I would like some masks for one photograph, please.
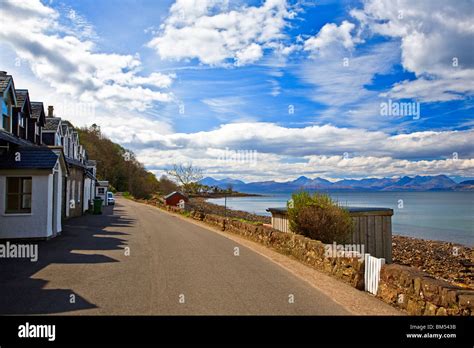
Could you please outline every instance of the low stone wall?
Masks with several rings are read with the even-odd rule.
[[[412,315],[474,315],[474,291],[455,286],[445,281],[436,279],[421,271],[416,268],[393,264],[382,266],[380,281],[377,296],[386,302],[405,310]]]

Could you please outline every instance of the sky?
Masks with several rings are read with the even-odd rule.
[[[474,1],[406,0],[318,1],[296,0],[178,0],[174,1],[126,0],[38,1],[0,0],[0,68],[13,76],[16,88],[28,88],[31,100],[55,106],[55,114],[79,126],[99,125],[104,134],[132,151],[147,169],[159,176],[174,164],[189,163],[201,168],[206,176],[241,179],[245,181],[292,180],[302,175],[330,179],[446,174],[457,181],[474,178]]]

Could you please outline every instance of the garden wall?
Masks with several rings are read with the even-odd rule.
[[[380,281],[377,296],[386,302],[405,310],[412,315],[474,315],[474,291],[465,289],[452,285],[445,281],[436,279],[421,271],[415,268],[394,264],[382,266]]]

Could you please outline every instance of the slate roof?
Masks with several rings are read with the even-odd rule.
[[[35,118],[39,118],[42,111],[44,114],[44,107],[42,102],[31,102],[32,109],[32,113],[31,117]]]
[[[15,89],[16,96],[17,100],[17,103],[18,107],[22,107],[24,104],[29,95],[28,94],[28,90],[26,89]]]
[[[65,159],[67,164],[83,168],[87,168],[86,167],[81,161],[73,159],[73,158],[66,157]]]
[[[65,125],[68,127],[73,128],[72,124],[67,120],[64,120],[63,123]]]
[[[45,119],[44,107],[42,102],[30,102],[32,109],[31,117],[35,119],[36,119],[37,123],[39,120],[40,126],[44,127]]]
[[[88,169],[86,169],[86,175],[90,178],[95,181],[98,181],[96,177],[94,176],[92,168]]]
[[[55,131],[57,130],[59,125],[61,121],[61,118],[57,117],[46,117],[46,120],[45,125],[43,128],[43,130],[49,131],[47,130]]]
[[[13,135],[12,134],[0,129],[0,140],[2,140],[13,144],[20,145],[28,146],[32,146],[33,144],[28,141],[17,137]]]
[[[3,93],[8,86],[11,80],[12,80],[12,75],[0,74],[0,92]]]
[[[5,156],[0,159],[0,169],[50,169],[54,168],[55,164],[57,163],[58,157],[53,151],[46,147],[36,146],[19,146],[15,151],[11,151]],[[15,152],[19,152],[21,156],[21,161],[15,161]]]

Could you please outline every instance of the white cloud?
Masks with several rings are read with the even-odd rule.
[[[304,174],[331,177],[377,176],[442,174],[468,176],[474,168],[474,153],[471,145],[474,140],[474,130],[436,132],[430,131],[407,134],[391,135],[383,132],[358,129],[340,128],[328,125],[299,128],[289,128],[270,123],[234,123],[224,125],[212,131],[190,133],[151,134],[145,142],[141,137],[132,141],[126,145],[135,149],[140,158],[150,169],[159,170],[178,162],[191,162],[205,169],[207,173],[241,177],[253,180],[286,178]],[[219,161],[219,155],[226,149],[232,150],[257,151],[257,164]],[[453,160],[455,152],[458,160]]]
[[[149,142],[136,142],[136,146],[153,146],[161,149],[186,148],[190,147],[194,149],[236,147],[256,150],[260,152],[299,157],[313,155],[340,155],[346,152],[354,155],[359,154],[366,156],[389,156],[394,158],[439,157],[450,157],[454,151],[465,156],[474,155],[471,145],[474,139],[474,130],[456,131],[425,131],[406,134],[390,135],[384,132],[353,128],[341,128],[329,125],[319,126],[310,126],[303,128],[289,128],[270,123],[256,122],[254,123],[231,123],[223,125],[214,130],[191,133],[177,133],[164,136],[159,134]]]
[[[308,39],[304,43],[304,50],[310,51],[314,54],[318,53],[327,57],[328,51],[333,51],[335,46],[341,46],[347,50],[352,50],[357,43],[361,42],[361,40],[350,33],[355,29],[355,24],[344,20],[339,27],[333,23],[328,23],[323,26],[318,33],[318,34]]]
[[[203,169],[205,174],[218,178],[231,177],[249,181],[262,181],[266,180],[287,181],[302,175],[313,177],[322,177],[327,179],[342,178],[387,177],[425,175],[436,175],[443,174],[453,176],[470,176],[474,168],[474,159],[447,159],[415,161],[395,159],[388,157],[382,157],[360,156],[352,158],[345,158],[341,156],[310,156],[298,161],[292,160],[285,156],[258,152],[250,157],[249,161],[220,160],[219,156],[227,150],[210,148],[200,152],[189,149],[161,151],[153,150],[141,150],[137,152],[139,160],[146,164],[154,173],[161,174],[175,163],[190,163]]]
[[[237,52],[235,56],[235,63],[237,66],[241,66],[249,64],[258,61],[263,55],[263,51],[261,46],[255,43],[253,43],[248,46],[242,50]]]
[[[309,158],[308,167],[314,167],[330,176],[339,177],[344,177],[345,173],[350,173],[349,175],[353,177],[390,177],[406,175],[412,176],[419,175],[436,175],[443,174],[464,176],[468,176],[474,168],[474,159],[457,159],[423,160],[415,161],[396,159],[389,157],[362,157],[346,158],[339,156],[315,156]]]
[[[170,8],[169,15],[164,24],[160,28],[160,34],[152,39],[147,45],[156,51],[162,59],[182,60],[195,58],[204,64],[215,65],[222,65],[232,61],[236,65],[243,65],[255,62],[262,57],[264,49],[284,38],[283,30],[287,24],[287,20],[292,18],[295,14],[289,8],[286,0],[267,0],[260,6],[243,6],[235,8],[230,8],[229,1],[217,0],[177,0]]]
[[[472,19],[474,15],[474,7],[472,1],[468,0],[451,2],[423,0],[419,1],[402,0],[398,1],[384,0],[366,0],[362,10],[351,10],[352,16],[360,21],[361,25],[373,33],[400,40],[401,56],[401,62],[404,68],[414,73],[418,79],[413,81],[406,81],[396,84],[388,95],[399,98],[417,98],[422,101],[443,101],[460,99],[462,95],[474,95],[474,27]]]
[[[467,74],[453,74],[444,78],[438,78],[430,79],[422,77],[412,81],[407,80],[394,84],[390,91],[381,94],[381,96],[401,99],[416,98],[425,102],[440,102],[465,99],[465,93],[474,94],[474,74],[468,78]]]
[[[245,105],[245,101],[243,98],[236,96],[228,96],[230,97],[209,98],[203,99],[202,102],[210,107],[215,113],[224,115],[227,114],[235,114],[237,106]]]
[[[2,29],[0,33],[0,39],[11,46],[22,61],[28,61],[35,76],[40,80],[45,81],[59,93],[66,94],[82,102],[99,103],[111,108],[122,107],[129,109],[144,110],[152,106],[153,102],[170,102],[174,98],[171,93],[156,90],[170,87],[174,76],[154,73],[149,76],[140,76],[141,61],[138,56],[103,53],[98,52],[94,42],[76,35],[74,30],[67,30],[61,22],[60,13],[38,1],[3,1],[0,10],[0,16],[2,20]],[[73,18],[78,26],[84,26],[85,20],[74,13]]]
[[[372,84],[374,77],[378,74],[388,74],[400,56],[399,45],[394,42],[387,42],[375,45],[360,51],[351,53],[336,43],[326,47],[325,52],[331,52],[331,55],[312,54],[310,58],[299,66],[297,73],[302,80],[314,86],[307,98],[323,104],[328,108],[319,112],[317,118],[318,122],[330,122],[337,125],[349,125],[353,127],[362,127],[372,129],[389,126],[392,120],[380,116],[380,103],[388,98],[382,99],[378,92],[367,88]]]

